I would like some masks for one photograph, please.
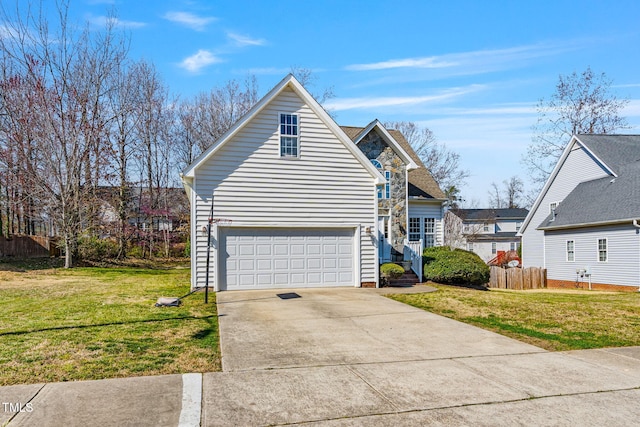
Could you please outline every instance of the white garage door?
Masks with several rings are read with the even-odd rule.
[[[289,229],[267,228],[229,228],[221,230],[220,245],[221,289],[233,290],[248,289],[313,287],[354,286],[354,229]]]

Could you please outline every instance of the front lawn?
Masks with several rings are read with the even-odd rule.
[[[115,268],[80,268],[69,270],[55,268],[35,269],[28,271],[0,271],[0,367],[0,385],[181,373],[215,371],[220,369],[220,360],[215,294],[210,294],[209,304],[205,306],[202,294],[197,293],[185,299],[183,305],[177,308],[157,308],[153,305],[160,296],[179,297],[189,292],[189,270],[185,265],[160,268],[119,267]]]
[[[493,289],[489,292],[450,286],[437,286],[438,292],[419,294],[389,295],[389,297],[425,310],[486,329],[553,351],[640,345],[640,293],[612,293],[564,290],[545,290],[513,291]]]

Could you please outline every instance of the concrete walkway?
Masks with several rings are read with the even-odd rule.
[[[353,289],[229,292],[217,294],[224,372],[5,387],[0,388],[0,404],[11,403],[0,407],[0,425],[21,426],[121,426],[125,425],[146,426],[206,425],[211,426],[298,425],[358,426],[363,425],[469,425],[478,426],[547,425],[622,426],[637,425],[640,419],[640,347],[553,353],[381,297],[376,290]]]

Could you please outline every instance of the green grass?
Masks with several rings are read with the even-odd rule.
[[[614,293],[579,291],[554,291],[550,290],[530,291],[518,291],[492,290],[488,292],[449,286],[437,286],[438,292],[419,294],[389,295],[394,299],[437,314],[480,327],[553,351],[611,347],[634,346],[640,345],[640,293]]]
[[[197,293],[185,299],[179,308],[155,308],[154,303],[161,296],[179,297],[189,292],[189,269],[182,266],[164,269],[127,267],[108,268],[46,269],[35,268],[27,271],[0,271],[0,367],[0,385],[58,381],[82,380],[131,376],[214,371],[220,369],[220,359],[215,294],[211,294],[208,306],[203,303],[203,294]]]

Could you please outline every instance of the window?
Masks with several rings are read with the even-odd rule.
[[[435,218],[424,218],[424,247],[431,247],[435,246]]]
[[[598,239],[598,261],[601,262],[605,262],[608,260],[607,245],[607,239],[605,238],[603,239]]]
[[[569,262],[574,262],[575,260],[575,243],[573,240],[570,240],[566,241],[566,260]]]
[[[522,223],[523,222],[517,222],[516,225],[516,232],[517,232],[521,229]]]
[[[492,254],[496,255],[495,254],[497,253],[497,244],[496,242],[492,242],[491,246]]]
[[[416,241],[420,240],[420,218],[409,218],[409,241]]]
[[[483,224],[483,231],[485,232],[489,232],[489,224],[485,224],[487,223]]]
[[[386,182],[384,188],[384,197],[385,199],[389,199],[390,197],[390,188],[391,172],[389,171],[385,171],[385,176]]]
[[[473,250],[473,244],[472,242],[468,242],[467,245],[467,250],[472,252]]]
[[[386,180],[385,186],[377,186],[377,193],[378,199],[390,199],[390,189],[391,171],[384,171],[384,175]],[[376,159],[369,159],[372,163],[378,170],[382,171],[382,164]]]
[[[299,153],[299,141],[298,134],[299,136],[298,115],[294,114],[280,114],[280,157],[298,157]]]
[[[470,231],[470,226],[467,224],[466,223],[463,227],[463,232],[465,233],[469,233]]]
[[[516,242],[510,242],[510,251],[515,251],[517,248],[517,246]]]

